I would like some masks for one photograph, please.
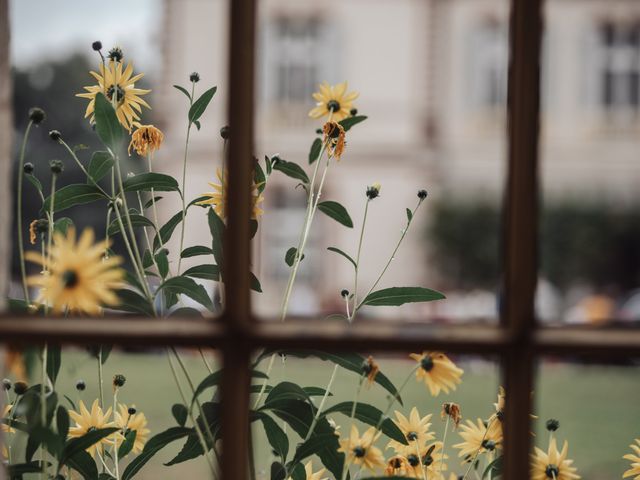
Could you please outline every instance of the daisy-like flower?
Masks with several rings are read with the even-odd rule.
[[[81,437],[87,433],[94,430],[108,428],[117,426],[114,423],[109,421],[112,411],[110,406],[105,413],[101,408],[97,399],[93,403],[90,412],[86,407],[82,399],[79,404],[80,409],[79,413],[70,409],[68,413],[72,420],[76,422],[75,426],[71,427],[68,434],[70,438],[77,438]],[[112,445],[114,434],[102,439],[98,442],[88,448],[87,452],[93,456],[98,448],[102,449],[104,445]]]
[[[31,261],[43,265],[46,272],[36,276],[29,277],[28,284],[42,288],[37,302],[49,304],[54,312],[59,314],[66,310],[76,313],[82,312],[92,315],[100,314],[102,305],[114,306],[118,304],[118,299],[113,290],[120,288],[124,271],[117,266],[122,262],[120,257],[101,258],[108,244],[104,242],[94,243],[94,235],[92,229],[85,229],[76,243],[76,233],[74,228],[69,228],[66,236],[60,232],[54,233],[53,245],[49,253],[50,262],[34,251],[27,252],[26,258]]]
[[[451,419],[454,423],[456,429],[457,428],[462,418],[460,407],[457,403],[447,402],[442,404],[441,417],[443,419],[447,418]]]
[[[495,419],[489,423],[488,429],[482,420],[477,418],[477,424],[468,419],[465,424],[461,425],[459,434],[464,441],[452,446],[460,450],[458,457],[466,457],[468,456],[472,458],[477,454],[488,452],[493,452],[494,450],[502,448],[502,429],[495,426],[500,424]]]
[[[326,470],[324,468],[313,474],[313,469],[311,460],[305,464],[305,480],[329,480],[328,477],[322,477]],[[290,476],[287,480],[293,480]]]
[[[135,121],[140,120],[141,106],[151,108],[141,96],[149,93],[151,90],[135,88],[135,83],[145,74],[141,73],[133,76],[133,66],[130,62],[123,71],[123,63],[110,60],[106,68],[101,64],[99,68],[100,74],[91,70],[90,74],[97,80],[98,85],[87,86],[83,87],[87,92],[75,94],[79,97],[86,98],[90,100],[85,113],[85,118],[90,117],[92,123],[94,119],[95,99],[97,94],[103,93],[110,102],[116,94],[117,102],[116,115],[123,127],[130,131]]]
[[[634,480],[640,480],[640,439],[635,439],[635,444],[631,444],[630,447],[633,450],[634,454],[626,454],[623,458],[631,462],[631,468],[623,473],[623,478],[634,477]]]
[[[442,390],[446,393],[456,389],[456,385],[461,383],[461,377],[464,371],[459,368],[444,354],[440,352],[428,352],[426,351],[421,354],[411,354],[410,357],[419,363],[419,367],[416,371],[416,377],[418,381],[424,381],[429,389],[432,396],[437,396]]]
[[[224,171],[218,168],[216,173],[220,183],[208,182],[215,191],[202,193],[202,196],[208,197],[207,199],[196,203],[199,205],[211,205],[218,216],[222,219],[226,219],[227,213],[227,202],[228,180],[227,182],[228,174],[225,168]],[[252,211],[251,218],[256,219],[264,213],[260,206],[264,199],[262,194],[258,190],[258,185],[252,183],[252,194],[251,201]]]
[[[394,440],[389,441],[387,448],[392,448],[399,454],[407,456],[409,454],[416,453],[416,442],[421,447],[427,442],[435,438],[434,434],[429,431],[431,425],[430,421],[432,416],[431,414],[421,417],[416,407],[413,407],[408,418],[404,416],[401,412],[395,410],[396,420],[394,422],[402,432],[409,443],[408,446]]]
[[[135,123],[136,129],[133,133],[128,149],[128,153],[131,153],[132,147],[141,156],[145,156],[149,153],[152,153],[159,149],[164,139],[164,133],[153,125],[142,125]]]
[[[350,464],[360,465],[374,472],[377,467],[383,467],[385,464],[382,452],[372,444],[376,441],[380,434],[379,431],[376,435],[376,429],[372,427],[365,431],[361,438],[356,426],[352,426],[349,439],[340,440],[340,447],[337,452],[344,452],[346,456],[346,461]]]
[[[124,404],[120,404],[118,407],[118,412],[115,413],[115,425],[123,431],[125,435],[130,431],[136,431],[136,435],[132,451],[135,454],[140,453],[143,449],[148,439],[150,431],[147,427],[148,422],[144,414],[138,411],[133,414],[129,414],[129,408]]]
[[[573,480],[582,478],[576,473],[577,469],[571,466],[574,460],[567,460],[568,444],[565,440],[562,451],[558,451],[555,438],[552,438],[549,444],[548,453],[536,447],[535,453],[531,455],[531,480]]]
[[[339,123],[333,122],[328,122],[323,126],[324,140],[329,157],[333,157],[339,161],[344,151],[346,145],[345,138],[346,136],[344,128]]]
[[[326,81],[319,85],[319,91],[311,94],[316,101],[316,107],[309,112],[310,117],[317,119],[330,115],[330,119],[338,122],[350,115],[350,112],[353,107],[353,101],[360,95],[355,91],[347,93],[347,81],[331,86]]]
[[[432,444],[423,446],[419,451],[421,457],[418,457],[417,452],[407,455],[408,465],[409,463],[408,476],[421,479],[424,478],[423,473],[423,468],[427,478],[431,480],[445,480],[440,471],[447,471],[447,466],[444,462],[448,457],[442,453],[442,442],[436,442]]]

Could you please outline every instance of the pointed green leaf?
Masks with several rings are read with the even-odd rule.
[[[406,213],[408,222],[411,222],[413,216],[412,211],[408,208],[406,208]]]
[[[212,251],[217,265],[223,265],[223,246],[225,227],[224,223],[214,210],[213,208],[209,208],[208,215],[208,223],[212,239]]]
[[[174,404],[172,407],[172,413],[176,421],[180,426],[184,427],[186,423],[188,415],[188,411],[186,406],[182,404]]]
[[[115,308],[126,312],[142,314],[148,316],[153,316],[153,310],[148,300],[140,294],[129,289],[120,289],[115,292],[119,300],[118,304]]]
[[[281,159],[273,163],[273,169],[281,172],[290,177],[301,181],[305,184],[309,184],[309,179],[307,175],[303,169],[299,165],[294,162],[291,162]]]
[[[287,265],[291,267],[294,263],[297,255],[297,248],[293,247],[292,247],[287,250],[287,251],[285,255],[285,261]],[[305,255],[303,254],[300,260],[301,262],[305,257]]]
[[[61,188],[55,192],[54,207],[54,212],[58,212],[74,206],[84,204],[103,199],[107,199],[96,186],[88,184],[72,184]],[[43,215],[50,210],[50,204],[51,198],[47,197],[41,209]]]
[[[144,216],[137,214],[130,214],[129,217],[133,228],[147,227],[156,228],[153,222]],[[112,236],[120,232],[120,221],[116,218],[110,223],[108,230],[108,235]],[[122,218],[125,229],[128,229],[128,223],[126,219]]]
[[[169,270],[169,265],[167,253],[167,249],[161,249],[155,256],[156,263],[158,268],[158,272],[163,280],[167,277]]]
[[[38,191],[42,193],[43,192],[43,188],[41,183],[37,177],[36,177],[32,174],[25,174],[24,176]]]
[[[399,306],[406,303],[425,302],[444,299],[445,297],[442,293],[429,289],[421,287],[392,287],[373,292],[366,297],[362,303],[363,305],[376,306]]]
[[[182,220],[183,214],[184,212],[180,211],[174,215],[160,228],[159,233],[155,237],[153,243],[153,248],[155,252],[162,245],[160,244],[164,245],[168,242],[176,228]]]
[[[188,247],[183,250],[181,254],[181,258],[187,258],[196,256],[207,255],[212,255],[214,251],[210,248],[205,246],[191,246],[193,247]]]
[[[58,436],[64,441],[67,436],[69,428],[69,416],[66,408],[59,406],[56,413],[56,423]]]
[[[145,210],[151,207],[163,198],[162,196],[155,196],[147,201],[144,205],[144,207],[143,207]]]
[[[61,364],[61,347],[58,345],[53,345],[49,344],[47,348],[47,374],[51,382],[54,386],[57,379]]]
[[[66,217],[61,217],[54,222],[54,232],[59,232],[66,236],[68,229],[74,225],[73,221],[70,218]]]
[[[205,307],[211,311],[214,311],[214,305],[205,288],[201,285],[197,283],[191,278],[183,276],[176,276],[168,279],[159,286],[157,293],[158,293],[162,290],[178,295],[182,293]]]
[[[104,428],[102,429],[97,429],[89,432],[80,437],[70,439],[65,445],[61,455],[60,465],[64,465],[68,459],[72,457],[79,452],[84,451],[120,429],[116,428]]]
[[[293,462],[299,462],[310,456],[314,455],[320,452],[325,448],[327,443],[334,439],[332,438],[337,436],[333,433],[324,433],[326,434],[314,435],[307,440],[297,446],[294,456]]]
[[[156,435],[147,442],[142,452],[134,459],[130,463],[122,474],[122,480],[129,480],[133,478],[156,453],[170,443],[181,438],[183,438],[191,433],[192,429],[181,427],[172,427],[167,430]]]
[[[358,115],[354,116],[348,117],[339,122],[342,127],[344,128],[345,132],[350,130],[351,128],[357,124],[362,122],[368,118],[367,116],[359,116]]]
[[[250,273],[250,289],[259,293],[262,293],[262,290],[261,285],[257,277],[252,273]]]
[[[355,261],[347,254],[343,251],[339,249],[336,247],[328,247],[327,250],[328,250],[343,256],[345,258],[355,267],[353,268],[357,268],[357,265]]]
[[[262,423],[269,443],[278,456],[279,454],[282,463],[285,463],[289,450],[289,441],[287,435],[277,423],[268,415],[260,413],[259,418]]]
[[[196,278],[206,279],[208,280],[219,281],[219,266],[212,264],[205,264],[192,267],[186,270],[182,275],[189,277]]]
[[[174,89],[175,88],[187,96],[187,97],[191,102],[191,94],[184,88],[178,85],[173,85]]]
[[[82,451],[77,453],[72,457],[69,458],[66,462],[68,466],[77,471],[82,475],[84,479],[98,479],[98,472],[96,464],[93,458],[86,451]]]
[[[179,186],[177,181],[169,175],[157,173],[142,173],[128,178],[123,182],[124,191],[128,192],[141,191],[149,191],[153,189],[155,191],[179,191]]]
[[[311,147],[308,158],[309,164],[313,164],[319,158],[323,143],[321,139],[320,138],[316,138],[312,144]]]
[[[333,201],[326,201],[318,204],[317,207],[319,210],[335,220],[341,224],[349,228],[353,228],[353,223],[346,209],[340,203]]]
[[[95,119],[96,131],[99,137],[102,141],[111,151],[116,152],[121,148],[125,138],[124,131],[116,115],[116,113],[112,105],[102,93],[98,93],[95,97]]]
[[[179,453],[170,461],[163,464],[166,466],[170,466],[184,462],[198,457],[204,454],[204,451],[197,434],[193,433],[187,437],[186,441]]]
[[[123,443],[118,447],[118,457],[121,459],[130,453],[134,446],[137,434],[137,430],[128,430],[125,435],[125,439]]]
[[[195,101],[193,103],[189,110],[188,116],[189,122],[194,122],[198,120],[205,111],[217,90],[216,85],[205,92]]]
[[[109,172],[114,165],[114,160],[111,154],[105,151],[95,151],[93,154],[88,167],[88,174],[94,182],[98,182]],[[92,183],[90,179],[87,179],[87,183]]]

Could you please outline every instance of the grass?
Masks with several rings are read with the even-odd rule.
[[[548,433],[543,428],[547,418],[557,418],[560,422],[558,440],[568,439],[570,444],[569,454],[584,479],[602,480],[620,478],[629,463],[622,458],[632,440],[640,435],[640,404],[637,400],[640,389],[636,369],[631,367],[611,367],[562,363],[547,361],[539,367],[536,401],[536,444],[546,450]],[[111,379],[115,373],[123,373],[128,381],[119,394],[119,401],[134,405],[146,414],[153,434],[175,424],[170,410],[173,403],[182,403],[163,352],[141,354],[114,352],[104,368],[106,405],[112,401]],[[423,385],[411,380],[402,394],[405,406],[416,406],[422,415],[433,412],[433,428],[441,441],[444,425],[439,416],[440,406],[445,400],[460,403],[464,419],[486,418],[492,413],[499,381],[499,371],[496,364],[471,358],[456,358],[457,363],[465,370],[463,382],[454,393],[431,398]],[[81,398],[89,404],[98,396],[96,361],[83,352],[71,351],[64,354],[57,391],[69,393],[75,403]],[[289,358],[285,364],[277,360],[271,376],[271,385],[285,379],[304,386],[325,386],[331,374],[332,365],[320,361]],[[202,457],[177,466],[165,467],[161,463],[167,462],[178,452],[181,445],[178,441],[174,447],[161,451],[139,474],[138,479],[173,478],[208,478],[208,469]],[[353,398],[358,379],[355,374],[339,369],[328,405]],[[414,365],[411,360],[377,357],[384,373],[399,387]],[[273,458],[263,433],[255,428],[257,470],[259,479],[268,479],[268,469]],[[197,383],[208,372],[196,351],[182,352],[188,368]],[[373,404],[384,410],[388,402],[386,392],[376,385],[361,394],[361,401]],[[451,445],[461,440],[456,433],[450,433],[446,444],[451,466],[459,465]],[[337,415],[334,419],[345,433],[349,426],[348,418]],[[87,383],[87,390],[79,394],[73,386],[80,377]],[[299,440],[291,440],[292,449]],[[380,441],[379,446],[384,447],[386,442]]]

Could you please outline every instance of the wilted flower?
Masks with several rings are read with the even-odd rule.
[[[153,153],[159,149],[164,139],[163,132],[153,125],[144,125],[136,124],[137,129],[133,132],[128,149],[130,155],[132,147],[139,154],[137,155],[145,156],[149,153]]]
[[[379,371],[379,365],[374,361],[372,356],[369,356],[365,361],[363,365],[363,372],[367,378],[367,386],[371,386],[375,381],[375,379]]]
[[[333,122],[326,122],[323,128],[324,140],[329,157],[334,157],[339,161],[345,149],[345,130],[340,124],[332,121]]]
[[[441,418],[449,417],[454,423],[456,428],[458,427],[462,417],[460,407],[457,403],[447,402],[442,404]]]

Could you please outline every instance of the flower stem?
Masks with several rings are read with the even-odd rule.
[[[99,394],[100,406],[103,410],[104,408],[103,385],[103,365],[102,358],[103,354],[102,349],[102,344],[98,348],[98,374]]]
[[[181,253],[183,249],[185,229],[186,207],[186,194],[185,190],[186,180],[186,172],[188,152],[189,141],[192,124],[191,120],[189,118],[188,123],[185,145],[183,162],[182,183],[181,189],[182,205],[181,234],[179,252],[178,268],[177,273],[180,274],[181,268],[181,259],[182,261]],[[190,109],[193,104],[193,98],[195,86],[195,82],[192,82],[192,86],[190,100]]]
[[[43,429],[46,429],[47,417],[46,387],[47,379],[47,364],[48,348],[47,343],[45,343],[42,350],[42,356],[41,360],[42,364],[42,370],[40,394],[41,425]],[[44,467],[45,448],[43,444],[40,451],[40,462],[43,468],[40,475],[41,479],[47,478],[47,473]]]
[[[26,128],[21,147],[19,159],[17,192],[16,209],[19,256],[23,291],[26,304],[30,303],[28,287],[27,288],[26,270],[24,254],[23,235],[22,212],[22,190],[24,171],[24,159],[27,140],[34,121],[30,120]]]
[[[252,408],[256,409],[259,405],[261,399],[266,389],[268,379],[269,378],[265,378],[261,387],[261,389],[255,402],[254,403],[254,407]],[[266,373],[266,376],[269,377],[270,374],[273,367],[276,355],[276,353],[273,353],[270,358]]]
[[[81,170],[85,175],[91,184],[97,188],[100,192],[108,198],[111,198],[107,193],[89,174],[84,166],[79,159],[75,153],[63,139],[58,139],[59,143],[64,146]]]
[[[469,466],[466,471],[462,479],[462,480],[466,480],[467,477],[480,452],[481,449],[483,448],[482,445],[491,426],[497,417],[494,415],[489,421],[482,438],[480,442],[480,445],[476,451],[473,457],[469,463]]]
[[[451,416],[447,415],[444,434],[443,436],[442,451],[439,469],[439,474],[440,476],[443,468],[444,455],[447,435],[450,418],[450,417]]]
[[[316,414],[304,440],[306,442],[311,436],[322,412],[326,401],[330,392],[330,390],[336,377],[339,365],[335,363],[334,368],[322,399],[320,404],[317,410]]]
[[[417,457],[421,467],[422,476],[423,480],[427,480],[426,474],[426,470],[420,454],[419,446],[417,441],[415,441],[416,451]]]
[[[359,381],[356,391],[354,399],[350,416],[350,425],[349,430],[346,434],[350,437],[354,422],[356,409],[359,400],[360,392],[361,392],[365,377],[365,375],[361,375]],[[341,477],[341,480],[345,480],[349,469],[350,463],[345,460],[345,463]],[[371,440],[375,439],[375,433]],[[347,457],[347,452],[345,452],[345,457]]]
[[[119,471],[118,447],[118,438],[116,434],[113,439],[114,443],[114,450],[113,448],[114,455],[115,480],[120,480]],[[114,418],[117,410],[117,400],[118,388],[115,388],[113,398],[113,413]]]
[[[353,304],[355,306],[357,305],[358,291],[358,278],[360,259],[361,251],[363,240],[369,205],[370,200],[367,196],[360,235],[356,258],[355,273],[354,279]],[[353,319],[349,317],[348,319],[350,323]],[[356,311],[354,307],[353,315],[355,315]]]

